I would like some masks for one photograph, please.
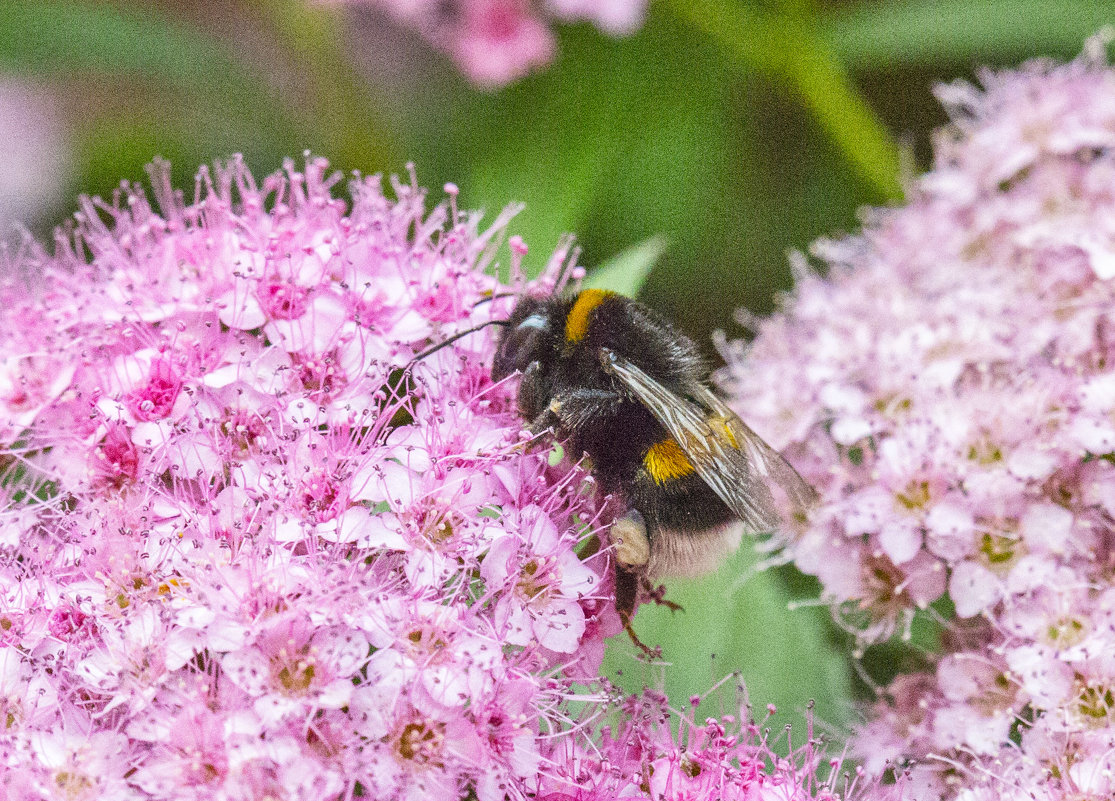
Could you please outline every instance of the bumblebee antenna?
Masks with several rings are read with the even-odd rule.
[[[498,320],[491,320],[455,334],[449,337],[436,345],[429,348],[423,351],[412,358],[409,364],[413,364],[423,359],[463,337],[476,332],[486,327],[493,325],[499,325],[506,326],[510,324],[509,320],[496,319]]]
[[[497,294],[493,294],[482,299],[476,302],[473,307],[474,308],[498,299],[519,297],[514,293],[499,293]]]

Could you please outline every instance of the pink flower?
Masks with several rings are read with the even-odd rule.
[[[952,576],[950,586],[966,617],[992,608],[1009,591],[1011,573],[1025,554],[1069,557],[1094,512],[1063,493],[1081,493],[1080,470],[1094,470],[1085,441],[1102,448],[1098,417],[1106,372],[1102,338],[1078,336],[1080,331],[1102,331],[1109,286],[1093,268],[1052,293],[1045,282],[1070,243],[1072,231],[1086,219],[1101,219],[1111,201],[1103,180],[1112,166],[1089,151],[1074,158],[1062,152],[1062,138],[1027,163],[1030,173],[976,196],[958,193],[942,176],[963,173],[988,128],[1008,130],[1005,99],[1025,84],[1037,93],[1071,85],[1073,98],[1090,109],[1066,118],[1068,127],[1104,108],[1113,81],[1106,66],[1085,60],[1049,72],[1046,90],[1036,67],[994,80],[986,101],[970,108],[983,125],[965,120],[970,138],[953,141],[940,168],[923,179],[908,207],[879,215],[860,238],[816,247],[832,264],[831,279],[805,278],[784,315],[771,323],[750,351],[746,364],[723,375],[744,408],[764,410],[749,416],[760,426],[789,413],[780,407],[802,394],[819,398],[809,425],[790,439],[770,433],[778,446],[789,447],[825,498],[814,525],[836,526],[851,551],[885,557],[902,573],[920,551]],[[997,586],[983,601],[968,598],[969,588]],[[783,368],[789,358],[802,362],[793,372]],[[841,340],[839,355],[825,343]]]
[[[61,201],[61,188],[69,182],[72,160],[70,156],[69,127],[62,111],[62,103],[43,87],[14,77],[10,70],[0,81],[0,133],[9,144],[6,156],[9,167],[0,183],[0,237],[12,242],[13,225],[30,226],[45,212]]]
[[[536,642],[550,650],[565,653],[574,652],[585,631],[585,618],[579,600],[590,593],[600,577],[584,564],[562,543],[552,522],[541,510],[527,507],[519,516],[514,529],[520,533],[496,538],[480,570],[490,589],[499,593],[500,599],[495,614],[495,621],[502,631],[504,640],[517,646]]]
[[[428,209],[424,189],[396,180],[389,198],[378,178],[353,177],[346,202],[334,196],[339,178],[319,159],[258,181],[237,160],[200,172],[193,202],[172,190],[166,165],[155,165],[149,194],[131,186],[111,203],[83,197],[73,230],[60,232],[55,254],[28,247],[22,267],[41,275],[37,295],[19,281],[0,286],[0,429],[11,463],[0,488],[0,767],[8,795],[100,798],[479,799],[613,799],[618,797],[831,800],[839,779],[838,762],[825,763],[813,732],[781,758],[744,710],[702,723],[672,709],[656,691],[622,699],[598,674],[606,639],[621,632],[608,537],[614,506],[575,458],[552,465],[544,448],[527,448],[512,381],[492,383],[493,329],[486,326],[419,360],[414,356],[460,331],[506,319],[524,282],[508,287],[494,278],[511,209],[486,228],[450,200]],[[954,477],[918,455],[926,437],[911,436],[888,445],[886,492],[852,497],[860,533],[871,538],[896,492],[910,502],[875,554],[857,554],[851,587],[877,587],[869,614],[888,619],[941,594],[944,579],[917,526]],[[1092,652],[1101,625],[1080,633],[1054,600],[1032,594],[1030,607],[1064,631],[1037,649],[1016,648],[998,659],[1023,675],[1020,699],[1085,698],[1079,716],[1100,708],[1106,660]],[[1071,554],[1088,518],[1046,502],[1018,525],[1017,577],[997,573],[1005,597],[1042,575],[1026,556]],[[459,8],[484,17],[486,41],[549,36],[533,5],[484,1]],[[624,28],[621,4],[554,4],[553,12]],[[565,242],[534,292],[583,275]],[[1099,383],[1085,393],[1095,427],[1077,435],[1103,437],[1105,387]],[[1076,476],[1090,497],[1103,497],[1110,477],[1094,465]],[[940,523],[942,541],[966,534],[963,498],[960,513]],[[1058,655],[1073,667],[1053,683],[1042,679]],[[841,403],[866,420],[872,407],[849,393]],[[1100,783],[1105,763],[1097,757],[1079,780]],[[513,239],[508,257],[517,276],[526,245]],[[974,562],[993,548],[950,549]],[[1023,459],[1033,481],[1046,453]],[[970,743],[981,721],[968,717],[961,742]],[[1021,614],[1003,625],[1022,632],[1027,619]],[[822,562],[833,537],[815,540]],[[978,688],[996,677],[977,670]]]
[[[733,345],[722,379],[757,430],[786,452],[821,495],[819,507],[783,544],[800,567],[819,576],[839,622],[867,643],[888,638],[931,604],[953,611],[923,674],[895,678],[850,746],[872,775],[906,775],[901,797],[944,799],[1100,797],[1107,791],[1115,688],[1115,638],[1109,590],[1115,529],[1111,500],[1115,407],[1115,283],[1115,77],[1096,39],[1080,59],[1064,66],[1037,61],[1017,71],[983,75],[984,90],[960,85],[941,90],[953,120],[938,142],[936,168],[912,186],[906,206],[872,213],[861,235],[816,244],[812,255],[826,263],[826,278],[806,273],[778,316],[764,326],[746,355]]]
[[[459,331],[510,314],[511,293],[488,273],[510,213],[486,230],[450,203],[426,210],[423,190],[397,181],[389,200],[377,179],[354,178],[349,209],[331,193],[337,180],[318,159],[258,183],[239,161],[200,172],[197,200],[188,205],[170,187],[165,166],[153,169],[155,206],[135,187],[112,204],[84,198],[76,229],[53,256],[33,252],[43,291],[31,298],[21,283],[2,287],[3,434],[18,470],[0,485],[0,720],[0,768],[12,793],[62,793],[71,798],[346,798],[358,793],[387,800],[475,796],[482,801],[591,791],[595,770],[600,793],[638,790],[636,778],[654,769],[663,798],[731,787],[730,797],[785,797],[785,787],[807,788],[812,761],[766,768],[767,751],[750,728],[720,723],[694,727],[683,754],[673,740],[658,696],[653,714],[625,724],[641,702],[623,702],[597,677],[605,639],[620,632],[606,530],[611,507],[582,468],[524,448],[512,382],[491,382],[494,335],[487,327],[415,363],[413,355]],[[608,718],[646,742],[634,751],[599,727]],[[574,268],[567,244],[554,255],[545,283]]]
[[[617,798],[640,797],[685,801],[714,797],[739,801],[835,801],[840,761],[835,759],[822,766],[820,740],[814,738],[811,723],[804,744],[791,749],[788,757],[776,756],[757,724],[748,720],[747,711],[697,723],[688,716],[669,710],[664,697],[647,689],[642,696],[622,699],[624,718],[613,728],[605,728],[601,743],[590,751],[574,752],[555,766],[553,774],[543,777],[540,796],[551,801],[604,801]],[[842,788],[844,798],[859,798],[859,792],[853,783]],[[679,728],[676,740],[670,730],[671,724]]]
[[[552,60],[555,44],[549,28],[532,13],[527,3],[522,0],[462,0],[457,11],[457,21],[447,30],[443,29],[446,50],[466,76],[477,85],[485,87],[499,87],[523,77],[533,69],[547,64]]]

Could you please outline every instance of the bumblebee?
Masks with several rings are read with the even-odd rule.
[[[620,496],[627,510],[610,529],[617,563],[617,606],[626,619],[634,607],[641,578],[648,581],[669,575],[696,575],[710,570],[739,544],[742,532],[761,533],[779,529],[787,516],[802,513],[813,503],[814,491],[782,457],[739,419],[708,387],[709,369],[694,343],[657,312],[629,298],[605,290],[588,289],[566,298],[522,298],[501,333],[491,377],[497,381],[521,371],[518,409],[536,435],[551,429],[575,453],[586,452],[602,491]]]

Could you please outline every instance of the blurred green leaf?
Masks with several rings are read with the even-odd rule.
[[[90,71],[158,79],[186,90],[205,85],[233,90],[252,80],[216,41],[176,22],[154,9],[144,9],[141,15],[101,3],[72,0],[26,0],[0,4],[0,63],[10,69],[63,75],[77,71]]]
[[[631,297],[637,296],[655,264],[666,250],[666,238],[660,235],[656,235],[623,251],[597,267],[590,273],[584,283],[587,288],[607,289]]]
[[[86,120],[77,137],[84,191],[107,192],[122,178],[140,179],[143,166],[157,155],[190,160],[189,164],[174,163],[177,178],[191,177],[199,163],[241,152],[265,170],[275,169],[282,156],[302,149],[297,122],[285,115],[273,91],[231,58],[221,43],[149,8],[137,14],[109,5],[71,0],[40,0],[0,5],[0,64],[11,70],[37,73],[67,80],[88,80],[95,88],[107,80],[124,89],[116,99],[128,110],[114,108],[112,115]]]
[[[108,197],[125,180],[147,184],[146,166],[156,157],[170,161],[172,185],[185,189],[187,197],[192,198],[195,178],[199,165],[226,160],[230,154],[241,153],[249,167],[259,175],[274,172],[286,155],[283,143],[252,128],[248,120],[233,120],[218,112],[209,112],[196,96],[180,96],[163,92],[156,98],[137,96],[130,98],[126,108],[84,120],[74,139],[80,192]]]
[[[746,254],[737,251],[727,256],[711,245],[727,233],[739,231],[734,215],[750,208],[752,187],[738,179],[729,144],[737,134],[735,120],[734,71],[727,68],[721,52],[699,36],[687,42],[688,28],[669,14],[652,14],[640,34],[622,42],[632,75],[626,93],[627,110],[622,122],[624,130],[622,147],[601,179],[602,186],[579,232],[589,265],[626,249],[631,243],[660,235],[670,244],[639,293],[644,301],[652,287],[679,275],[675,291],[658,307],[675,319],[687,312],[718,325],[729,319],[730,311],[714,317],[707,314],[709,301],[730,296],[754,277],[735,271]],[[730,288],[718,284],[712,273],[722,270],[732,273]]]
[[[769,722],[772,729],[792,722],[798,744],[808,702],[815,699],[817,720],[835,726],[846,723],[851,707],[851,684],[846,659],[828,644],[824,611],[816,607],[788,610],[789,596],[772,572],[751,573],[757,557],[746,544],[713,575],[697,580],[669,580],[666,598],[683,606],[683,611],[673,612],[663,606],[642,605],[634,619],[634,628],[645,644],[663,643],[665,669],[638,661],[636,648],[621,634],[609,643],[602,672],[629,693],[648,686],[664,689],[676,708],[685,708],[691,695],[704,693],[732,670],[740,670],[757,721],[765,718],[765,705],[775,703],[779,713]],[[721,697],[713,696],[697,711],[697,720],[731,711],[716,706]]]
[[[744,70],[756,71],[783,83],[795,92],[850,161],[885,199],[901,198],[899,150],[886,128],[858,91],[828,43],[817,34],[808,21],[789,15],[767,15],[753,8],[728,0],[666,0],[675,13],[716,42]]]
[[[152,95],[163,97],[162,108],[144,118],[126,114],[137,126],[133,131],[101,125],[99,133],[137,145],[151,139],[155,148],[145,156],[145,161],[169,147],[185,153],[200,151],[202,162],[240,152],[266,154],[273,162],[256,166],[268,171],[278,168],[282,156],[296,156],[305,148],[316,148],[345,169],[381,170],[388,159],[387,136],[375,134],[375,116],[357,93],[345,100],[344,124],[338,125],[334,117],[296,106],[265,78],[240,64],[225,43],[152,8],[135,9],[79,0],[35,0],[0,4],[0,63],[9,70],[42,74],[67,80],[116,81],[123,83],[122,104]],[[336,85],[335,61],[316,71],[308,68],[312,61],[304,59],[305,72],[327,86]],[[336,100],[334,96],[312,91],[306,94],[321,101]],[[130,161],[134,146],[125,151]]]
[[[836,56],[853,68],[870,68],[949,63],[990,62],[998,58],[1043,54],[1079,52],[1086,38],[1104,26],[1115,23],[1115,6],[1101,0],[946,0],[884,0],[880,2],[864,2],[833,14],[823,23],[823,36]]]
[[[322,151],[338,167],[368,173],[399,170],[391,144],[393,140],[381,121],[381,99],[375,96],[365,77],[355,73],[343,44],[345,40],[345,21],[338,9],[304,0],[268,0],[259,4],[259,8],[267,12],[273,28],[298,59],[304,78],[312,88],[314,128],[320,138]]]
[[[582,26],[563,35],[561,59],[544,73],[532,77],[482,100],[480,108],[489,127],[479,132],[484,139],[474,142],[471,177],[461,184],[464,206],[478,206],[492,213],[515,200],[527,206],[512,226],[531,248],[525,261],[526,272],[537,275],[562,235],[577,231],[602,185],[602,179],[626,136],[627,91],[631,66],[623,62],[621,46]]]

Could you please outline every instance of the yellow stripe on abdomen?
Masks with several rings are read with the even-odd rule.
[[[652,445],[647,451],[643,458],[644,467],[655,482],[661,484],[684,477],[693,473],[695,469],[692,463],[675,440],[671,438],[667,438]]]
[[[578,296],[566,318],[565,329],[565,338],[568,343],[579,343],[587,333],[591,312],[609,297],[617,294],[608,290],[588,289],[580,292]]]
[[[740,446],[734,433],[731,428],[729,421],[721,417],[714,418],[719,425],[721,430],[720,432],[715,432],[721,439],[725,440],[734,448],[738,450]]]

